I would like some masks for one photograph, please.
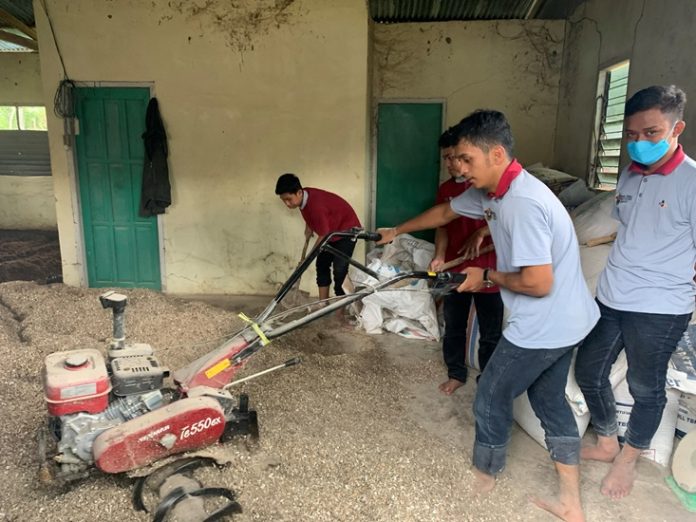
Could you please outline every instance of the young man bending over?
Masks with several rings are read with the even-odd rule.
[[[295,174],[287,173],[280,176],[277,181],[275,192],[289,209],[299,208],[306,225],[305,230],[305,237],[309,239],[314,233],[318,236],[314,244],[315,248],[329,233],[349,229],[353,227],[362,227],[355,212],[348,202],[336,194],[316,188],[302,187],[299,179]],[[332,281],[331,271],[333,267],[333,279],[335,296],[345,295],[342,285],[347,275],[349,263],[345,260],[329,252],[321,252],[318,256],[316,262],[317,281],[319,298],[323,300],[329,297],[330,286]],[[334,238],[330,245],[351,258],[356,243],[349,238]]]

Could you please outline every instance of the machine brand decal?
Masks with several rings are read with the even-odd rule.
[[[206,378],[212,378],[230,366],[231,366],[230,360],[226,358],[205,371]]]
[[[60,391],[60,395],[61,399],[73,398],[76,397],[94,395],[97,393],[97,383],[89,383],[65,388]]]
[[[189,437],[197,434],[221,423],[222,421],[220,417],[207,417],[207,418],[186,426],[182,428],[180,435],[180,439],[185,439]]]
[[[138,442],[144,442],[142,441],[152,440],[158,435],[169,430],[170,429],[170,425],[165,425],[143,436],[138,439]]]

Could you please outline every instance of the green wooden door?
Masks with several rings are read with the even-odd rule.
[[[442,130],[442,103],[380,103],[378,107],[376,205],[376,227],[387,227],[396,225],[412,217],[433,206],[439,182],[440,164],[439,148],[437,142]],[[434,230],[412,234],[430,241],[434,241]]]
[[[76,92],[76,111],[79,122],[79,132],[76,138],[78,178],[89,287],[139,287],[161,289],[158,230],[156,217],[143,218],[138,215],[140,199],[144,151],[144,145],[141,136],[145,129],[145,116],[150,93],[148,88],[78,88]]]

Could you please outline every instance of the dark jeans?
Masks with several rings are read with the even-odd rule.
[[[506,448],[509,441],[513,418],[513,400],[526,390],[533,410],[540,420],[545,433],[545,440],[552,460],[567,465],[579,464],[580,439],[575,418],[565,398],[565,387],[575,346],[550,349],[529,349],[516,346],[503,336],[500,341],[480,379],[474,403],[474,412],[476,423],[476,436],[473,454],[473,465],[484,473],[495,476],[505,468]]]
[[[627,379],[629,390],[635,401],[632,410],[625,435],[625,441],[636,449],[647,449],[659,425],[666,402],[665,385],[668,362],[689,323],[691,314],[675,315],[617,311],[598,302],[602,317],[580,347],[576,360],[575,375],[591,414],[593,427],[598,435],[611,436],[617,433],[616,405],[609,378],[611,368],[621,350],[625,348],[628,364]]]
[[[443,305],[445,324],[445,331],[443,339],[443,356],[448,372],[448,377],[462,382],[466,382],[468,371],[465,362],[465,356],[467,348],[467,325],[472,298],[475,305],[480,331],[478,358],[481,371],[484,369],[501,337],[503,314],[503,304],[499,293],[461,293],[453,292],[444,296]]]
[[[316,280],[319,287],[327,287],[331,285],[331,267],[333,264],[333,278],[335,295],[340,296],[345,295],[342,285],[347,275],[349,266],[349,262],[327,251],[323,251],[317,256],[316,265],[317,276]],[[356,243],[349,238],[342,238],[334,242],[328,244],[352,258],[353,253]]]

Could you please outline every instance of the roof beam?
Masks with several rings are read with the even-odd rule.
[[[25,47],[34,51],[38,51],[38,43],[34,40],[18,35],[0,29],[0,40]]]
[[[529,7],[526,12],[523,19],[526,20],[534,18],[539,12],[544,3],[544,0],[532,0],[529,5]]]
[[[28,37],[35,41],[37,40],[37,34],[36,29],[28,26],[23,22],[11,14],[4,10],[0,8],[0,22],[7,26],[17,29],[23,33]]]

